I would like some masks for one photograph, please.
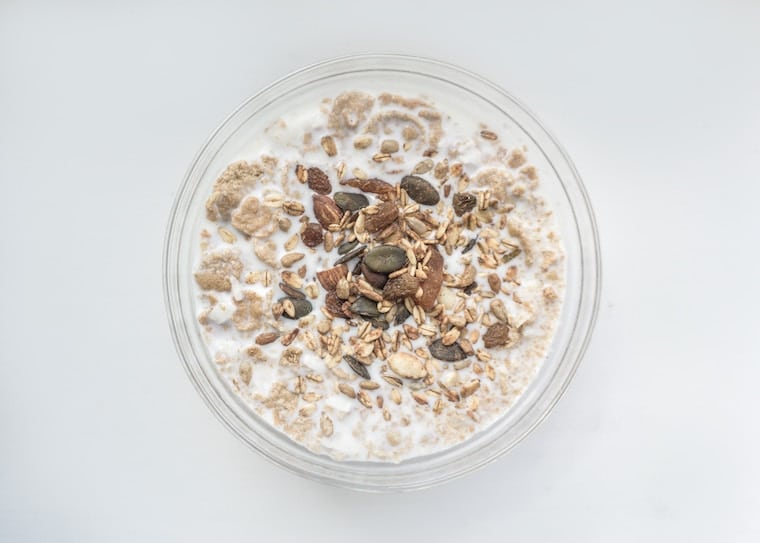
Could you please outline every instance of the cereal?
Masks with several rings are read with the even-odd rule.
[[[564,296],[564,252],[549,209],[540,196],[540,179],[529,150],[473,119],[470,128],[454,123],[428,100],[386,93],[376,96],[361,92],[348,92],[315,107],[309,123],[296,116],[282,120],[297,136],[290,141],[270,141],[266,153],[227,166],[214,185],[207,201],[200,256],[194,270],[201,333],[220,373],[253,411],[309,450],[347,460],[399,461],[452,447],[493,423],[509,409],[532,380],[549,349]]]

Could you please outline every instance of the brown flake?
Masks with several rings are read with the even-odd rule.
[[[194,275],[196,281],[201,288],[205,290],[228,291],[231,289],[231,283],[230,276],[239,279],[243,268],[243,265],[235,251],[229,249],[223,251],[204,255],[198,270]]]

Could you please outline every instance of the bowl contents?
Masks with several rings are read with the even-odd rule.
[[[548,353],[562,306],[565,276],[564,252],[551,211],[540,193],[539,173],[530,163],[530,149],[512,145],[486,120],[451,117],[427,98],[351,91],[314,105],[312,114],[295,113],[268,126],[254,152],[224,169],[209,195],[200,230],[200,248],[194,272],[201,334],[217,367],[241,400],[262,418],[310,450],[341,460],[396,462],[449,448],[483,430],[504,414],[528,386]]]

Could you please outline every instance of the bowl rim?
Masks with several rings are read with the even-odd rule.
[[[487,79],[466,69],[444,61],[419,56],[387,53],[364,53],[335,57],[308,65],[283,76],[244,100],[211,132],[191,162],[174,199],[166,229],[162,262],[162,283],[165,306],[175,348],[192,383],[212,412],[235,436],[274,464],[307,478],[342,487],[366,491],[413,490],[425,488],[464,476],[494,461],[508,452],[535,430],[554,408],[572,380],[589,345],[598,315],[602,282],[602,267],[597,223],[589,197],[578,171],[562,145],[530,109],[504,89]],[[200,177],[194,181],[193,176],[203,158],[226,127],[248,107],[280,87],[303,76],[357,61],[419,65],[452,73],[462,78],[479,83],[518,108],[535,126],[553,147],[552,151],[561,159],[574,185],[586,222],[584,235],[590,246],[581,248],[588,253],[580,265],[592,274],[582,273],[581,281],[589,288],[585,299],[580,299],[578,312],[585,311],[582,337],[577,337],[576,321],[565,352],[575,340],[573,362],[562,369],[563,356],[555,372],[565,369],[562,381],[540,410],[507,445],[483,455],[475,462],[458,466],[456,470],[440,474],[440,468],[426,470],[429,477],[391,477],[386,480],[381,476],[363,478],[354,474],[347,477],[327,468],[323,464],[336,463],[343,467],[351,465],[372,466],[398,466],[422,461],[438,454],[423,456],[397,464],[362,462],[338,462],[310,451],[291,441],[311,463],[302,458],[297,462],[291,458],[292,451],[283,453],[282,444],[264,443],[257,440],[291,438],[272,428],[261,428],[269,437],[255,431],[256,440],[241,428],[234,408],[214,388],[212,383],[204,381],[205,375],[200,367],[193,366],[189,359],[187,337],[188,331],[181,310],[182,301],[179,292],[179,273],[173,273],[172,264],[180,260],[179,250],[184,225]],[[554,163],[534,139],[553,168]],[[186,202],[188,207],[184,214],[179,213]],[[565,179],[556,174],[565,189]],[[335,72],[324,77],[333,77],[342,72]],[[522,414],[521,419],[530,414],[529,410]],[[394,67],[376,69],[393,71]],[[577,209],[570,203],[575,217]],[[318,470],[314,460],[324,468]],[[532,133],[522,128],[532,138]]]

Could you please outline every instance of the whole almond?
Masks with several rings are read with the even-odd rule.
[[[331,225],[340,223],[343,213],[334,201],[329,197],[324,195],[316,194],[312,196],[315,216],[318,222],[326,229]]]
[[[383,230],[397,220],[399,216],[399,212],[398,207],[395,202],[390,201],[388,202],[384,202],[376,206],[377,212],[373,214],[367,214],[365,218],[364,227],[367,232],[372,233],[377,233]]]

